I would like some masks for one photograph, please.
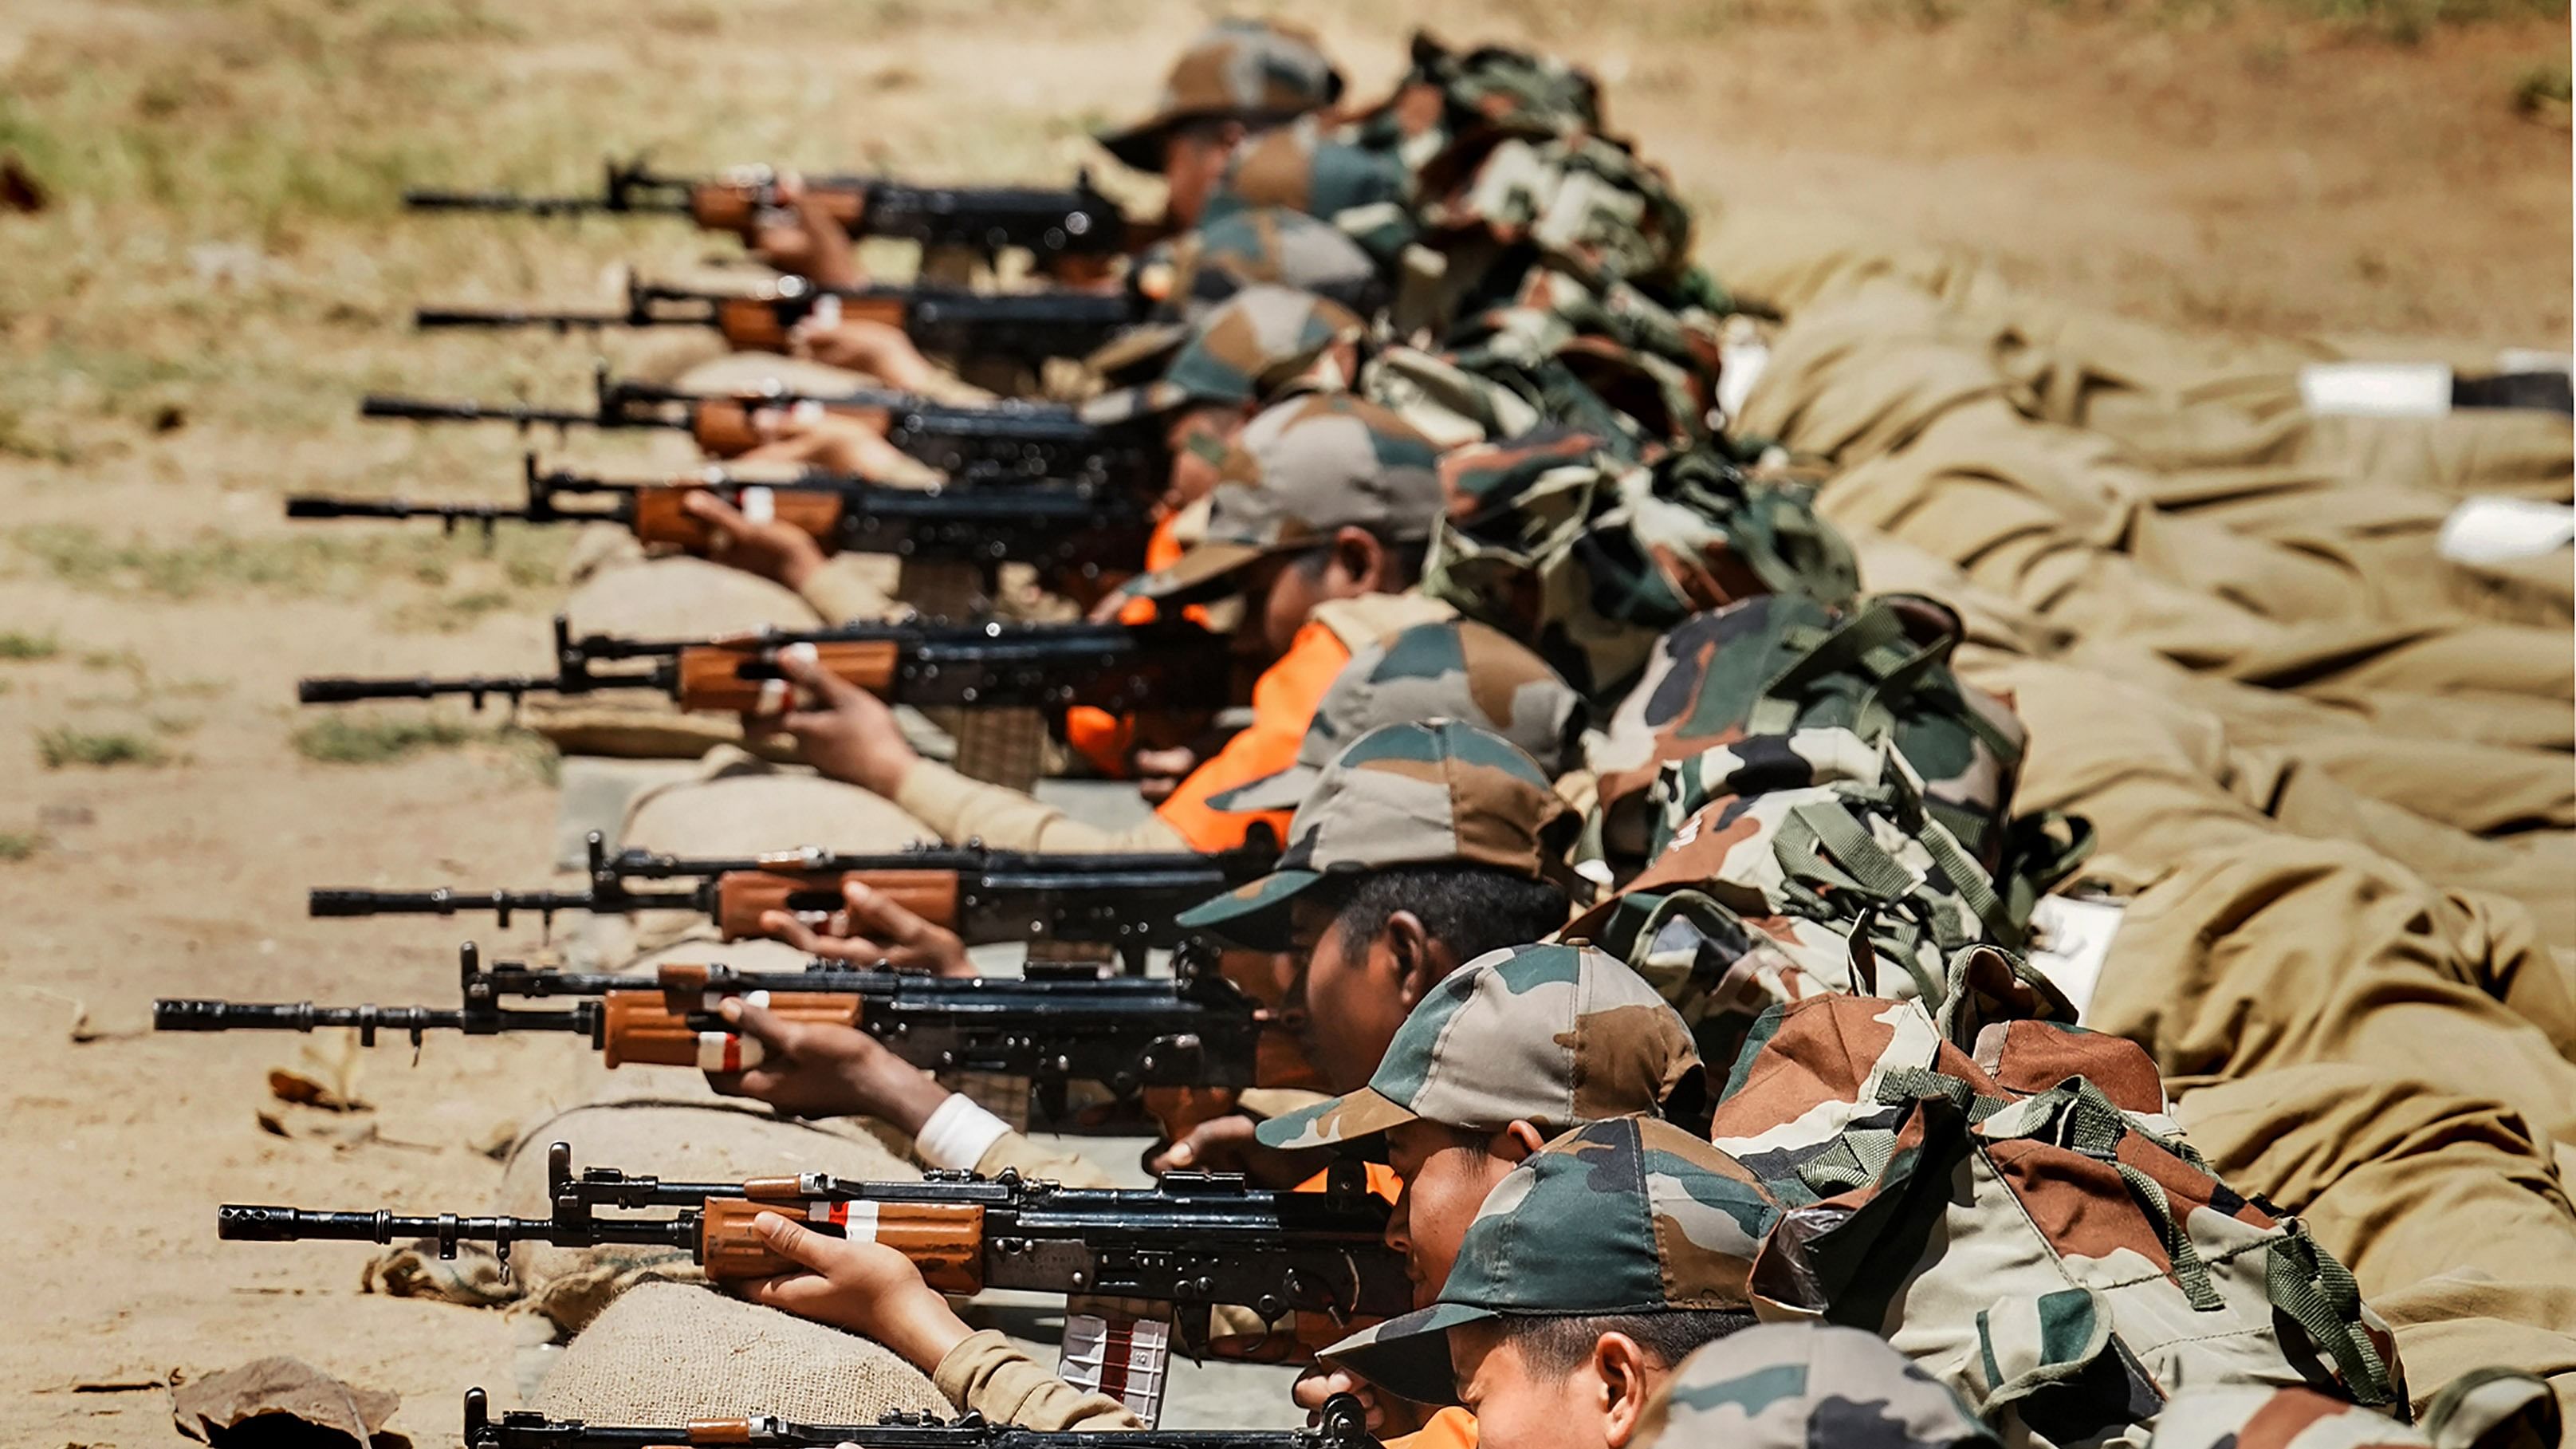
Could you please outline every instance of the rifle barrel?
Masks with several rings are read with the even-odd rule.
[[[399,1215],[388,1212],[313,1211],[274,1205],[224,1204],[218,1207],[218,1238],[228,1241],[286,1242],[308,1240],[362,1241],[385,1244],[424,1237],[439,1242],[442,1257],[453,1256],[454,1245],[461,1241],[490,1241],[504,1254],[514,1240],[577,1246],[613,1243],[695,1246],[697,1223],[694,1215],[653,1219],[605,1218],[579,1222],[505,1216]]]
[[[431,1030],[453,1030],[479,1034],[502,1030],[521,1031],[540,1030],[587,1034],[594,1028],[591,1012],[493,1009],[479,1013],[430,1007],[320,1006],[312,1002],[266,1003],[164,998],[153,1002],[153,1024],[156,1031],[218,1032],[240,1030],[277,1030],[307,1032],[327,1028],[355,1028],[368,1046],[381,1031],[416,1037]]]
[[[358,518],[407,519],[427,517],[450,521],[530,520],[527,508],[500,504],[462,503],[416,503],[401,499],[366,499],[319,495],[299,494],[286,497],[285,516],[291,519],[325,519]]]
[[[556,676],[503,676],[371,678],[333,676],[305,678],[297,683],[300,704],[341,703],[385,699],[425,699],[450,695],[469,695],[478,707],[486,696],[504,696],[515,700],[529,693],[558,690],[564,682]],[[623,679],[593,681],[589,687],[614,687],[628,683]],[[637,675],[630,687],[649,687],[657,681]]]
[[[614,200],[600,196],[532,196],[503,191],[455,191],[436,189],[405,189],[402,197],[405,207],[412,210],[508,213],[550,216],[619,212],[686,213],[686,205],[676,200],[642,199],[629,196]]]
[[[395,395],[369,394],[361,401],[361,417],[418,421],[505,422],[523,427],[542,425],[554,426],[599,425],[603,422],[599,413],[536,408],[516,405],[424,399]]]
[[[460,892],[444,888],[421,891],[384,891],[344,888],[319,888],[308,892],[308,913],[315,918],[407,914],[453,915],[461,910],[490,912],[588,910],[594,903],[592,892],[516,892],[501,890],[485,892]]]
[[[651,325],[682,322],[697,323],[699,319],[666,318],[629,312],[534,311],[510,309],[424,308],[415,309],[415,326],[420,329],[471,327],[496,328],[540,326],[559,330]]]

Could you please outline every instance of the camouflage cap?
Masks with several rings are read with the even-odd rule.
[[[1390,542],[1428,538],[1442,510],[1437,445],[1387,409],[1343,393],[1306,393],[1278,403],[1251,420],[1219,468],[1220,481],[1211,494],[1205,537],[1171,566],[1131,581],[1125,591],[1134,596],[1178,600],[1214,594],[1234,572],[1270,554],[1327,544],[1341,527],[1361,527]]]
[[[1207,929],[1253,950],[1287,950],[1289,902],[1327,879],[1403,865],[1451,862],[1491,867],[1535,880],[1557,878],[1579,821],[1534,762],[1497,734],[1456,720],[1385,725],[1354,740],[1325,770],[1290,822],[1287,845],[1273,872],[1180,914],[1184,929]]]
[[[1205,217],[1197,227],[1149,248],[1131,271],[1130,285],[1150,318],[1159,323],[1193,323],[1249,286],[1271,284],[1320,295],[1366,317],[1382,305],[1383,280],[1376,263],[1346,234],[1326,222],[1283,206],[1254,206]]]
[[[1551,780],[1576,766],[1575,748],[1588,722],[1588,707],[1538,655],[1486,625],[1450,619],[1414,625],[1358,650],[1323,694],[1291,768],[1208,798],[1212,808],[1236,812],[1294,810],[1346,744],[1379,725],[1433,719],[1460,720],[1495,731],[1532,758]]]
[[[1396,156],[1332,140],[1316,117],[1310,116],[1276,130],[1243,148],[1230,162],[1203,214],[1212,220],[1257,207],[1284,208],[1326,221],[1383,264],[1392,262],[1414,234],[1410,176]]]
[[[1492,1133],[1520,1120],[1557,1131],[1617,1117],[1649,1115],[1702,1068],[1685,1023],[1639,975],[1608,954],[1574,945],[1536,944],[1488,952],[1445,978],[1410,1012],[1366,1087],[1315,1107],[1263,1121],[1256,1130],[1263,1145],[1291,1149],[1339,1144],[1360,1156],[1383,1157],[1385,1131],[1414,1119]]]
[[[1315,294],[1265,283],[1245,288],[1195,322],[1157,380],[1101,395],[1082,405],[1081,419],[1096,426],[1110,426],[1199,404],[1257,405],[1294,383],[1312,377],[1329,387],[1342,387],[1356,371],[1366,324],[1347,308]]]
[[[1492,1191],[1467,1229],[1454,1267],[1432,1306],[1385,1322],[1334,1344],[1321,1354],[1402,1396],[1434,1404],[1455,1402],[1447,1329],[1502,1316],[1604,1315],[1697,1309],[1749,1309],[1751,1262],[1778,1215],[1778,1206],[1746,1167],[1702,1138],[1662,1120],[1626,1118],[1593,1123],[1559,1139],[1515,1168]]]
[[[1125,129],[1100,135],[1097,140],[1118,160],[1141,171],[1161,171],[1163,142],[1176,128],[1197,120],[1238,119],[1256,123],[1278,123],[1332,104],[1341,94],[1344,81],[1309,30],[1271,20],[1236,18],[1220,21],[1191,45],[1175,63],[1156,106],[1146,118]]]
[[[1861,1329],[1810,1322],[1763,1324],[1703,1346],[1691,1354],[1648,1402],[1635,1439],[1641,1449],[1692,1449],[1717,1443],[1736,1449],[1956,1449],[2000,1444],[1996,1435],[1952,1389],[1930,1376],[1882,1339]]]

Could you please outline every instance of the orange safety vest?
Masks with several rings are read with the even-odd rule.
[[[1067,711],[1064,728],[1067,746],[1079,753],[1107,779],[1129,779],[1129,760],[1135,746],[1135,720],[1090,706],[1076,706]],[[1156,572],[1175,564],[1187,549],[1176,533],[1180,512],[1165,513],[1150,533],[1144,558],[1145,572]],[[1131,625],[1151,624],[1159,615],[1153,599],[1133,598],[1122,607],[1117,621]],[[1184,616],[1205,624],[1205,609],[1194,604],[1184,609]]]
[[[1383,1449],[1476,1449],[1480,1442],[1480,1430],[1475,1416],[1464,1407],[1452,1405],[1440,1409],[1417,1433],[1385,1441]]]
[[[1309,623],[1298,633],[1287,652],[1265,670],[1253,686],[1252,723],[1184,779],[1156,813],[1196,850],[1210,853],[1243,846],[1253,825],[1266,823],[1284,845],[1293,811],[1234,813],[1213,809],[1206,803],[1211,796],[1288,769],[1296,763],[1302,741],[1325,692],[1353,655],[1337,634],[1321,623]]]

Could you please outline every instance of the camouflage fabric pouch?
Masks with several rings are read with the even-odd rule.
[[[1662,634],[1691,614],[1762,592],[1800,592],[1840,604],[1857,590],[1856,565],[1847,542],[1817,515],[1805,487],[1752,480],[1713,455],[1693,451],[1639,463],[1619,456],[1596,434],[1543,429],[1522,438],[1453,451],[1440,463],[1447,506],[1426,565],[1424,589],[1478,620],[1529,643],[1589,701],[1602,707],[1633,683]]]
[[[1713,1138],[1758,1174],[1786,1209],[1754,1267],[1755,1296],[1776,1309],[1877,1332],[1964,1397],[2006,1437],[2063,1446],[2143,1443],[2168,1397],[2186,1387],[2303,1386],[2402,1414],[2406,1398],[2392,1334],[2360,1301],[2350,1274],[2291,1217],[2218,1181],[2173,1130],[2153,1067],[2135,1043],[2051,1022],[2034,975],[2004,952],[1977,946],[1955,956],[1940,1006],[1862,997],[1817,997],[1764,1015],[1719,1104]]]
[[[1748,599],[1685,621],[1660,639],[1644,673],[1590,753],[1601,791],[1595,828],[1601,857],[1624,869],[1662,849],[1673,826],[1705,805],[1710,789],[1688,762],[1751,737],[1820,728],[1849,729],[1867,744],[1890,741],[1924,785],[1925,808],[1995,879],[2015,929],[2026,926],[2032,904],[2087,856],[2094,840],[2089,823],[2052,811],[2016,820],[2008,814],[2027,736],[2007,704],[1957,678],[1948,661],[1963,633],[1958,615],[1935,600],[1911,595],[1878,596],[1839,612],[1803,595],[1777,594]]]
[[[1664,850],[1622,893],[1587,912],[1565,930],[1631,963],[1691,1024],[1705,1059],[1732,1063],[1758,1017],[1779,1004],[1850,992],[1940,1004],[1951,954],[1974,943],[2016,945],[2020,938],[1989,878],[1927,809],[1920,783],[1890,743],[1870,744],[1846,729],[1811,729],[1752,737],[1665,766],[1657,798],[1694,798],[1697,809],[1660,827]]]

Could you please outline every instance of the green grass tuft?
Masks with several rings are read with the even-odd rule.
[[[333,764],[381,764],[427,750],[456,748],[479,736],[482,732],[454,722],[435,718],[357,718],[331,714],[297,730],[292,740],[298,752],[310,760]]]
[[[181,599],[250,588],[296,597],[357,595],[389,577],[442,585],[460,567],[484,555],[480,541],[421,534],[334,535],[319,533],[248,537],[206,532],[179,544],[161,545],[132,537],[119,543],[86,524],[51,523],[20,528],[12,540],[64,584],[89,591],[139,593]],[[563,541],[536,537],[537,530],[503,530],[492,548],[494,561],[514,584],[529,586],[554,580]]]
[[[59,641],[51,634],[37,635],[16,631],[0,632],[0,659],[16,661],[33,661],[54,658],[60,651]]]
[[[46,769],[59,769],[71,764],[103,768],[129,764],[156,766],[167,762],[169,756],[156,741],[126,732],[90,732],[67,726],[37,731],[37,745]]]
[[[0,862],[14,862],[26,860],[38,852],[46,842],[41,834],[30,831],[0,831]]]

